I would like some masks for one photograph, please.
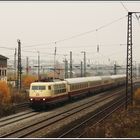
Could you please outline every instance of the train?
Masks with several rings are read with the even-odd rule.
[[[39,107],[37,106],[42,105],[44,106],[58,103],[63,102],[67,102],[75,98],[77,98],[83,96],[87,96],[92,95],[117,87],[125,85],[126,77],[126,75],[112,75],[110,76],[98,76],[86,77],[72,78],[64,79],[63,81],[51,82],[35,82],[31,83],[29,92],[29,96],[30,104],[32,108]]]

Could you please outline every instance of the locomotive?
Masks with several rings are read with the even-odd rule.
[[[77,97],[88,95],[92,95],[96,93],[99,93],[106,90],[113,88],[118,87],[125,84],[126,75],[112,75],[110,76],[98,76],[88,77],[72,78],[64,79],[63,81],[51,82],[37,82],[31,83],[30,88],[29,95],[29,99],[32,107],[34,107],[40,105],[47,105],[54,104],[60,102],[68,101],[74,98],[79,98]]]

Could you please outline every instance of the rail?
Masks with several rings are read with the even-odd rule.
[[[70,108],[70,109],[57,114],[53,116],[48,116],[48,118],[43,119],[36,123],[29,124],[28,126],[21,127],[20,129],[16,130],[13,131],[1,136],[2,138],[7,137],[5,138],[14,137],[22,138],[24,137],[28,137],[34,133],[51,125],[65,119],[74,115],[77,113],[81,112],[86,109],[90,107],[98,105],[98,103],[104,102],[104,101],[109,99],[110,98],[117,96],[119,95],[117,94],[124,91],[124,89],[122,90],[120,92],[120,90],[110,95],[106,94],[105,97],[103,97],[99,99],[93,100],[89,102],[84,103],[80,105],[78,105],[75,107]]]
[[[117,110],[122,107],[125,103],[125,96],[115,102],[109,106],[108,106],[102,110],[96,113],[85,120],[79,124],[78,124],[74,127],[65,132],[59,136],[57,137],[60,138],[67,138],[65,137],[72,135],[70,136],[74,136],[77,138],[81,138],[83,135],[84,137],[85,131],[79,134],[77,132],[77,134],[76,136],[75,134],[74,130],[75,131],[78,132],[76,131],[76,130],[84,125],[90,121],[95,118],[97,119],[99,118],[98,116],[102,117],[98,120],[96,122],[93,126],[94,126],[106,119],[108,117]],[[106,113],[106,111],[107,111],[109,110],[111,111]],[[115,107],[113,110],[112,108],[115,106]],[[127,100],[130,101],[130,99]],[[74,135],[73,135],[73,131],[74,133]],[[105,114],[107,115],[104,115]]]

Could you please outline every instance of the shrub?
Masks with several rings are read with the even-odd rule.
[[[12,103],[21,103],[29,101],[28,100],[28,95],[23,93],[15,93],[11,95],[11,99]]]
[[[2,104],[0,107],[0,117],[1,117],[13,114],[14,112],[15,114],[15,110],[11,104]]]
[[[10,95],[10,91],[8,86],[6,82],[2,81],[0,81],[0,103],[3,104],[11,102],[10,101],[11,96]]]
[[[30,76],[27,76],[23,77],[23,82],[22,80],[23,87],[28,88],[29,88],[31,83],[37,80],[37,77],[29,75]]]
[[[135,104],[139,104],[140,106],[140,88],[138,88],[134,94],[134,98]]]

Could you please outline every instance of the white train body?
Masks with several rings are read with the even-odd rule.
[[[54,82],[35,82],[30,85],[30,90],[29,95],[30,101],[32,105],[39,104],[49,104],[59,102],[66,101],[73,98],[80,96],[91,95],[95,93],[98,93],[105,90],[110,89],[114,87],[120,86],[125,84],[126,75],[113,75],[111,76],[99,76],[89,77],[73,78],[65,79],[64,81]]]
[[[35,103],[36,102],[42,103],[40,102],[52,103],[58,100],[58,101],[61,100],[65,100],[68,99],[67,93],[68,95],[67,87],[67,83],[64,81],[60,82],[36,82],[31,84],[30,89],[29,95],[30,99],[30,101]],[[60,99],[60,95],[61,95],[61,99]]]

